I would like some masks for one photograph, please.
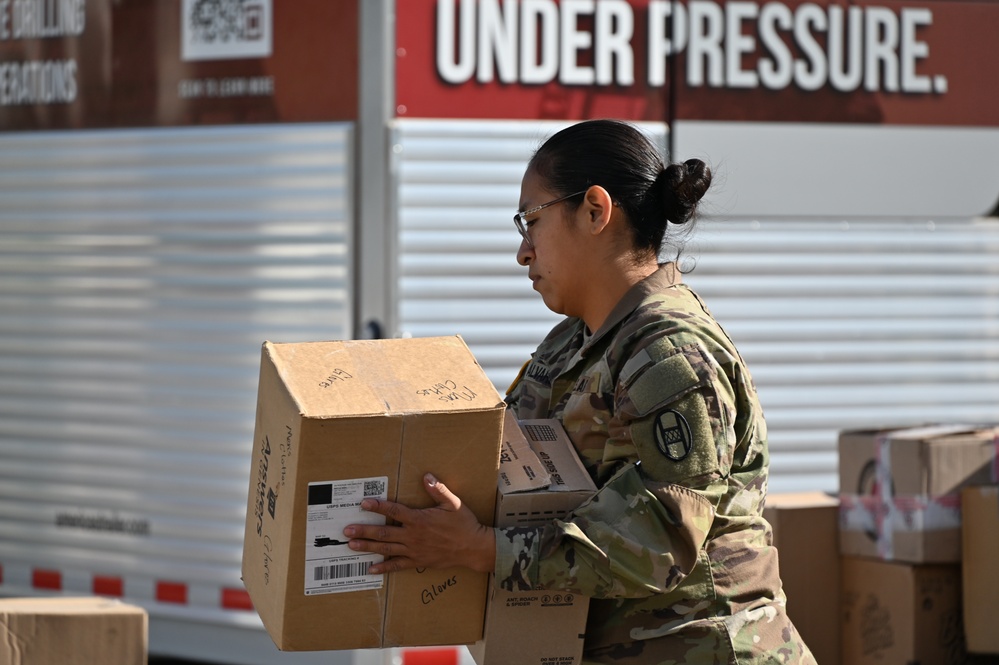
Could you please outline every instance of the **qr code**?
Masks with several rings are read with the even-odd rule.
[[[181,54],[184,61],[254,58],[271,57],[273,40],[273,25],[272,0],[181,0]]]
[[[364,491],[363,495],[366,497],[373,496],[382,496],[385,492],[386,481],[382,480],[366,480],[364,483]]]
[[[192,41],[209,44],[223,42],[252,42],[264,38],[265,7],[261,0],[194,0],[188,18]]]

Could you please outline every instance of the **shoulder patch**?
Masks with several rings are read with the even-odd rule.
[[[675,410],[667,409],[658,414],[653,424],[653,437],[661,453],[671,460],[678,462],[683,460],[690,453],[692,446],[692,440],[690,428],[685,418]]]

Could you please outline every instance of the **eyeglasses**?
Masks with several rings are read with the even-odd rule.
[[[528,246],[533,248],[533,243],[528,234],[526,218],[537,213],[545,208],[562,202],[579,195],[585,194],[587,190],[583,190],[578,192],[553,200],[522,212],[516,213],[513,218],[516,227]]]

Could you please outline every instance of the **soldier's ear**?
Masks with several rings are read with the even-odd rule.
[[[586,191],[583,206],[587,220],[589,232],[594,235],[598,235],[604,231],[610,223],[614,206],[613,200],[607,190],[598,185],[593,185]]]

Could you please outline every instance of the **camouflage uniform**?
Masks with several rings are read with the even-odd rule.
[[[730,339],[691,289],[679,283],[677,271],[669,263],[628,292],[599,331],[587,338],[582,320],[570,318],[557,325],[534,353],[506,399],[519,418],[556,418],[561,421],[600,491],[574,513],[545,527],[500,529],[497,534],[497,584],[512,591],[539,588],[569,590],[592,597],[583,658],[588,663],[672,664],[677,663],[815,663],[787,616],[770,526],[761,516],[767,484],[768,456],[766,427],[751,377]]]

